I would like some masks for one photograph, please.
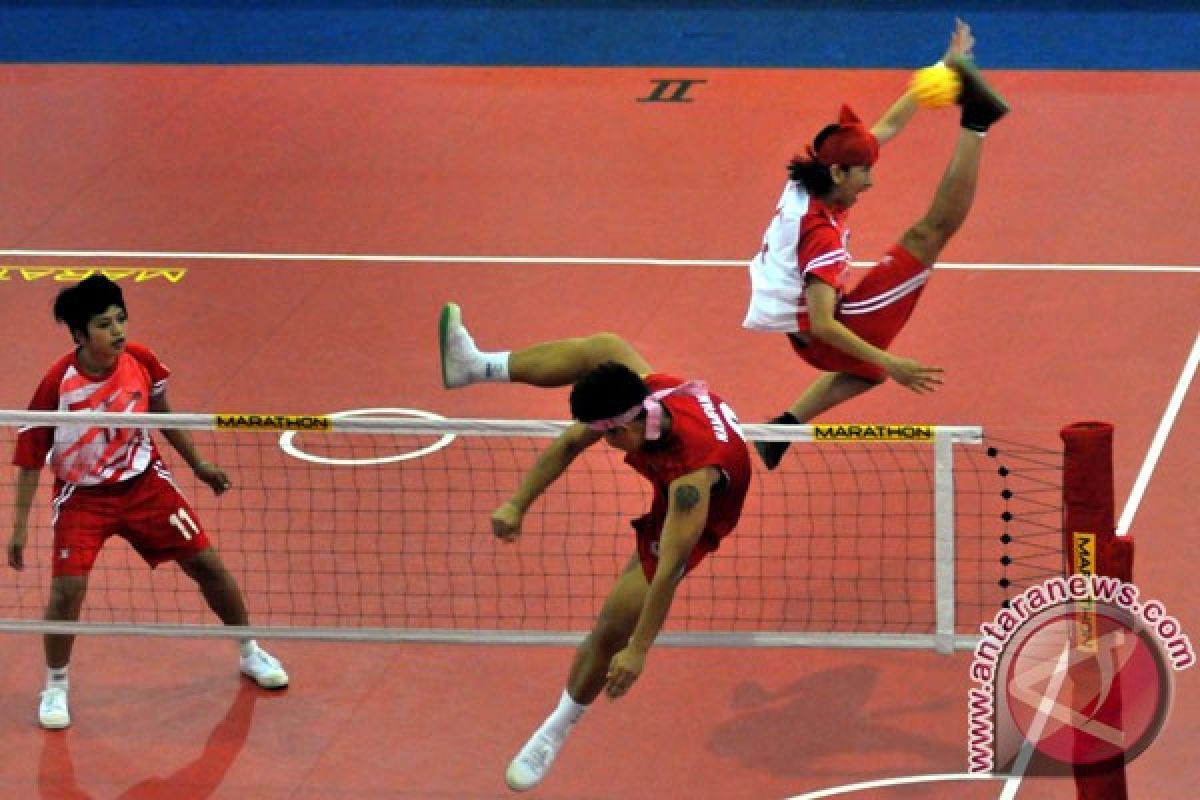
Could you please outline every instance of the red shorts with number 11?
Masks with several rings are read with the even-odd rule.
[[[56,487],[52,522],[54,533],[52,576],[88,576],[101,549],[108,538],[115,535],[124,538],[152,568],[165,561],[186,559],[212,546],[195,513],[171,479],[168,468],[156,459],[141,475],[116,484],[90,487],[59,483]]]

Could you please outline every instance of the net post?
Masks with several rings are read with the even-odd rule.
[[[934,526],[935,540],[935,601],[936,620],[935,649],[941,654],[951,654],[955,651],[956,611],[955,580],[955,530],[954,437],[947,433],[940,433],[935,436],[934,446],[935,492]]]
[[[1113,443],[1114,425],[1099,421],[1082,421],[1065,426],[1060,433],[1064,444],[1063,485],[1065,574],[1102,575],[1132,582],[1133,543],[1129,537],[1115,536],[1115,513],[1113,467]],[[1077,800],[1124,800],[1128,797],[1124,764],[1120,762],[1114,767],[1101,771],[1076,767],[1074,773]],[[1120,696],[1118,675],[1112,688],[1114,696]]]

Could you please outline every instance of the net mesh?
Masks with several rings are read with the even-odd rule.
[[[470,431],[470,421],[460,420],[446,431],[289,433],[253,430],[192,431],[201,453],[228,471],[235,487],[218,498],[195,479],[156,432],[156,444],[244,593],[253,625],[314,629],[586,631],[634,548],[629,521],[648,508],[651,487],[621,462],[622,454],[601,444],[586,451],[528,512],[520,541],[509,545],[491,536],[489,519],[549,442],[546,437]],[[757,469],[739,528],[683,584],[671,609],[667,631],[868,634],[932,633],[935,627],[934,452],[929,442],[795,442],[777,472]],[[957,632],[972,635],[1010,596],[1060,570],[1060,454],[1008,441],[955,446],[954,574]],[[126,543],[115,537],[106,544],[92,573],[82,622],[217,626],[193,583],[172,563],[151,571]],[[45,470],[31,514],[25,569],[0,585],[0,619],[40,620],[50,577],[50,474]],[[11,453],[15,428],[0,425],[0,448]],[[12,487],[0,499],[11,516]]]

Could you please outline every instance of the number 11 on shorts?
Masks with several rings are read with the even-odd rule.
[[[180,508],[169,516],[169,521],[172,526],[177,529],[186,540],[191,540],[194,536],[200,532],[198,525],[184,508]]]

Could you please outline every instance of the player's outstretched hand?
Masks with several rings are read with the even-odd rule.
[[[215,494],[220,495],[230,488],[232,484],[225,471],[218,466],[206,461],[201,461],[193,468],[197,477],[211,488]]]
[[[968,24],[956,17],[955,24],[955,29],[951,36],[943,61],[953,56],[973,57],[973,48],[975,41]]]
[[[885,368],[891,378],[902,385],[917,393],[927,393],[933,391],[943,383],[941,375],[944,371],[941,367],[925,366],[912,359],[900,357],[892,357]]]
[[[520,535],[523,512],[510,502],[506,502],[494,511],[491,518],[493,532],[495,536],[507,542],[515,541]]]

